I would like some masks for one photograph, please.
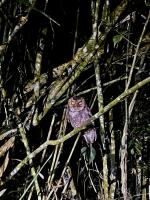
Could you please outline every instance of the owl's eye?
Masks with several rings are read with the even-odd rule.
[[[77,104],[75,103],[77,102],[72,100],[71,103],[73,105]]]
[[[79,106],[83,106],[85,104],[81,101],[79,102],[78,103]]]

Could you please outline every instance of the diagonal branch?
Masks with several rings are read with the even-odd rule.
[[[64,142],[78,133],[83,130],[95,120],[99,118],[102,115],[108,111],[112,108],[119,103],[128,96],[144,86],[145,85],[149,83],[150,83],[150,76],[148,77],[142,81],[138,83],[134,86],[125,91],[115,99],[112,101],[102,109],[94,115],[85,123],[80,127],[75,129],[66,135],[62,137],[59,139],[55,140],[51,140],[47,141],[40,146],[34,151],[20,162],[10,174],[9,178],[7,179],[10,179],[26,164],[28,160],[34,157],[43,150],[49,145],[57,145],[63,142]]]

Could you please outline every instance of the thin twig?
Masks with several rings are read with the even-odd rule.
[[[148,24],[150,16],[150,10],[147,18],[147,19],[143,28],[143,30],[139,39],[136,50],[134,56],[132,64],[129,75],[128,81],[126,87],[126,89],[128,89],[131,82],[133,71],[133,70],[135,66],[136,60],[140,46],[145,32],[146,30],[146,28]]]

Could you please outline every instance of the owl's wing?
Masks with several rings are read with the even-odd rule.
[[[86,116],[87,119],[89,119],[92,115],[90,108],[86,106],[83,111]]]
[[[88,116],[88,118],[92,117],[92,115],[91,111],[89,107],[86,107],[86,113]],[[91,123],[94,125],[94,122]]]

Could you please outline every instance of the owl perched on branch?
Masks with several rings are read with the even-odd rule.
[[[68,122],[70,122],[73,128],[79,127],[85,122],[92,116],[91,112],[86,103],[83,97],[71,97],[68,101],[68,111],[67,115],[68,119]],[[96,130],[93,123],[93,127],[87,128],[88,129],[84,131],[84,135],[83,135],[85,140],[88,144],[93,143],[96,141],[97,137]]]

